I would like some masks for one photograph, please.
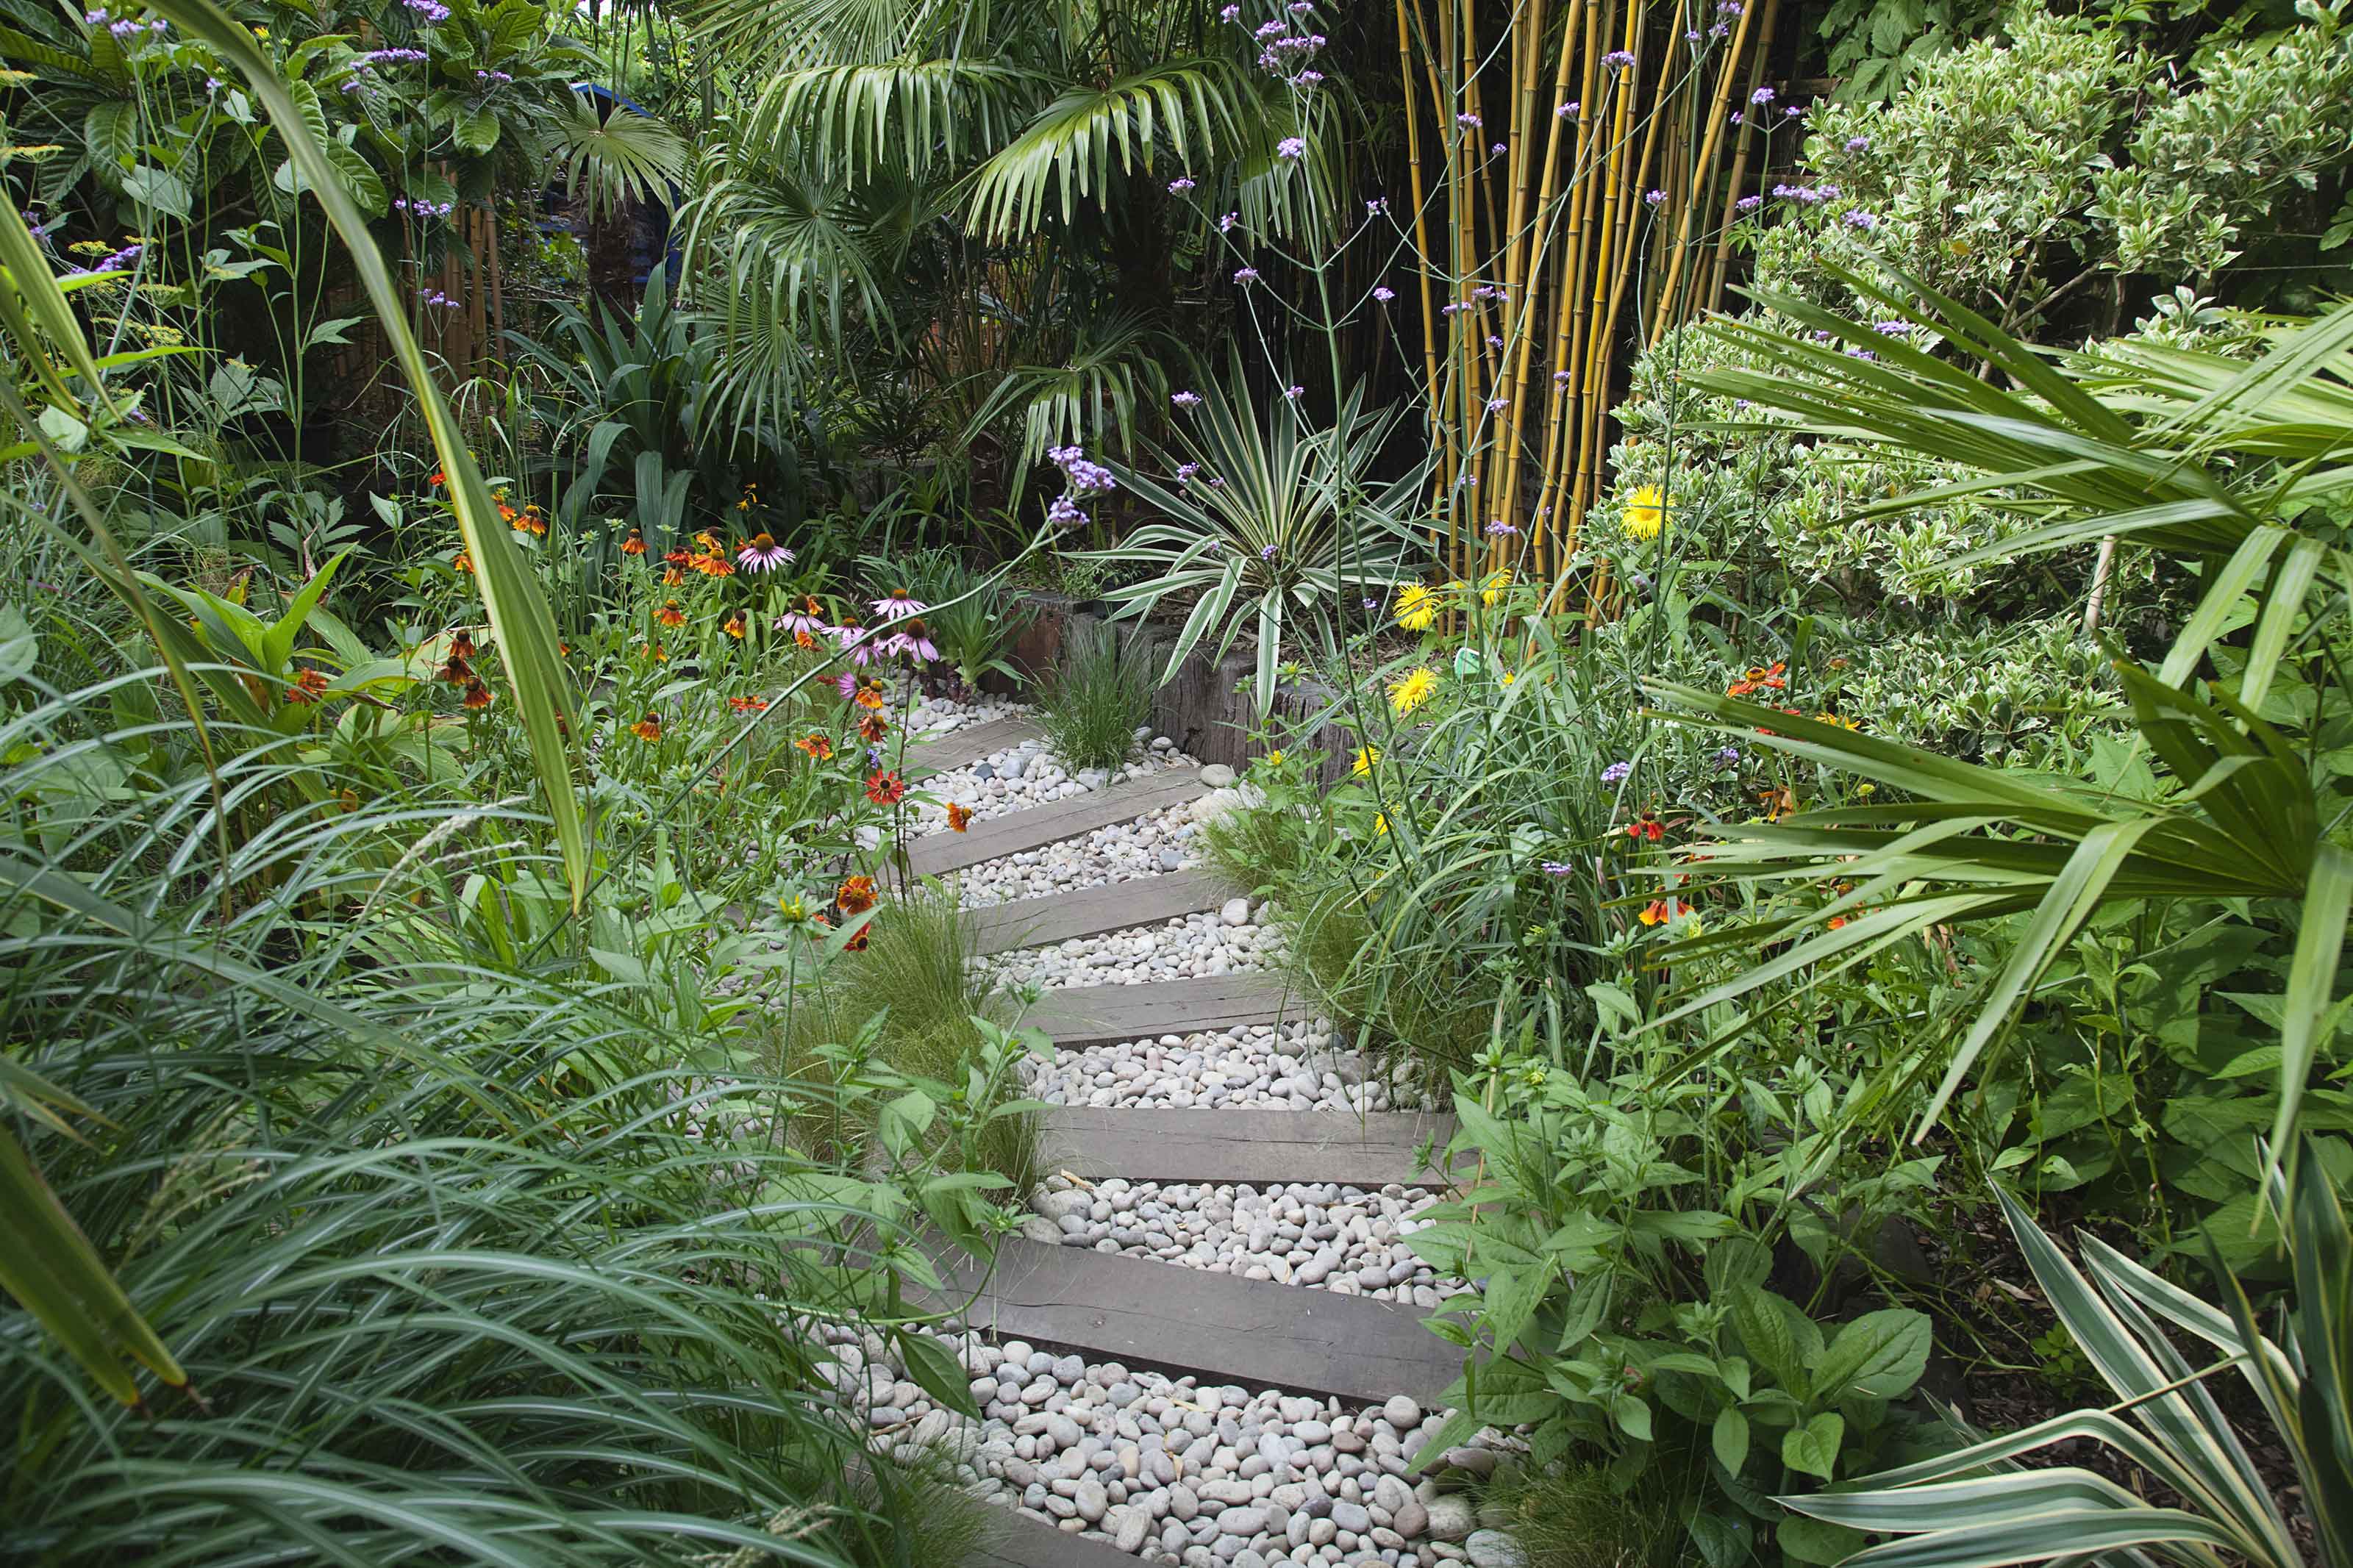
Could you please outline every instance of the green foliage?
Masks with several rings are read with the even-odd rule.
[[[1035,609],[1021,602],[1008,603],[990,575],[951,549],[934,548],[888,563],[869,559],[870,567],[889,567],[922,604],[935,607],[924,617],[929,635],[958,682],[967,689],[977,689],[984,677],[994,674],[1017,682],[1020,676],[1008,660],[1014,644],[1036,616]]]
[[[948,890],[929,887],[881,905],[844,956],[795,982],[770,1049],[794,1074],[816,1074],[874,1095],[866,1114],[810,1124],[807,1132],[829,1157],[850,1158],[849,1151],[877,1142],[894,1163],[951,1174],[994,1173],[1007,1190],[1025,1193],[1039,1176],[1035,1104],[1015,1099],[1017,1065],[1028,1055],[1052,1051],[1040,1036],[1011,1031],[1013,1006],[992,992],[969,918]],[[997,1190],[950,1184],[934,1196]],[[985,1217],[976,1212],[955,1228],[972,1231]]]
[[[544,373],[560,398],[554,446],[572,462],[557,512],[576,529],[607,508],[617,510],[658,552],[677,544],[750,492],[764,502],[760,523],[787,537],[802,519],[797,451],[768,423],[724,435],[708,403],[715,351],[708,333],[670,300],[662,269],[656,268],[634,319],[625,321],[602,305],[595,314],[565,305],[543,340],[512,335],[523,358]]]
[[[1360,390],[1349,391],[1331,428],[1307,428],[1295,398],[1286,397],[1262,415],[1255,408],[1238,359],[1224,388],[1211,383],[1185,417],[1176,449],[1161,454],[1172,472],[1167,480],[1113,463],[1119,482],[1163,518],[1133,530],[1115,548],[1082,556],[1147,574],[1112,588],[1106,596],[1125,616],[1142,616],[1173,596],[1190,601],[1189,611],[1162,674],[1164,681],[1215,631],[1215,656],[1221,658],[1243,626],[1255,631],[1257,666],[1252,688],[1261,719],[1269,711],[1285,636],[1319,635],[1328,648],[1348,595],[1385,588],[1408,577],[1406,521],[1430,469],[1428,457],[1388,482],[1372,475],[1400,411],[1363,414]]]
[[[2293,1185],[2271,1183],[2269,1199],[2291,1218],[2294,1297],[2276,1341],[2262,1333],[2247,1293],[2226,1271],[2221,1309],[2168,1282],[2094,1236],[2084,1236],[2082,1272],[2006,1194],[2004,1214],[2039,1285],[2116,1398],[2106,1408],[2071,1411],[2028,1429],[1878,1475],[1841,1491],[1784,1500],[1848,1533],[1902,1537],[1850,1556],[1858,1568],[1895,1562],[1942,1568],[2074,1558],[2088,1551],[2131,1551],[2185,1564],[2227,1558],[2272,1568],[2346,1563],[2353,1550],[2353,1473],[2344,1439],[2353,1393],[2344,1352],[2353,1238],[2318,1158],[2305,1157]],[[2291,1459],[2317,1544],[2308,1555],[2286,1510],[2204,1380],[2236,1370],[2249,1386],[2274,1443]],[[2091,1439],[2152,1479],[2171,1499],[2160,1507],[2086,1467],[2021,1465],[2021,1458],[2073,1439]],[[2178,1348],[2175,1333],[2221,1352],[2201,1365]]]
[[[1424,1453],[1483,1425],[1527,1427],[1533,1465],[1600,1453],[1613,1490],[1661,1489],[1700,1556],[1727,1568],[1766,1551],[1772,1492],[1842,1479],[1915,1449],[1923,1435],[1902,1402],[1926,1371],[1931,1321],[1917,1310],[1883,1307],[1840,1320],[1769,1288],[1777,1244],[1803,1247],[1822,1290],[1844,1260],[1934,1183],[1937,1161],[1921,1160],[1877,1175],[1841,1147],[1870,1110],[1861,1077],[1841,1092],[1830,1072],[1799,1059],[1775,1069],[1752,1062],[1748,1079],[1703,1075],[1675,1095],[1630,1095],[1642,1075],[1569,1067],[1558,1036],[1538,1052],[1532,1034],[1514,1048],[1500,1037],[1454,1099],[1461,1129],[1447,1155],[1458,1170],[1476,1160],[1476,1179],[1460,1197],[1430,1209],[1413,1247],[1442,1274],[1480,1281],[1475,1290],[1451,1298],[1430,1326],[1481,1358],[1442,1399],[1458,1412]],[[1779,1527],[1772,1543],[1790,1561],[1832,1563],[1848,1548],[1823,1531]]]
[[[1153,681],[1148,663],[1134,644],[1104,627],[1068,638],[1060,663],[1039,681],[1038,717],[1055,755],[1071,769],[1114,769],[1127,762],[1136,743],[1136,731],[1151,722]]]
[[[1978,33],[1992,19],[1996,6],[1979,0],[1837,0],[1820,16],[1816,32],[1829,42],[1828,64],[1841,100],[1880,100],[1894,94],[1915,67]]]
[[[1725,829],[1711,859],[1737,877],[1846,887],[1826,908],[1773,922],[1783,938],[1829,914],[1852,917],[1687,1004],[1672,1016],[1690,1016],[1819,962],[1833,967],[1933,927],[2032,912],[1925,1115],[1929,1122],[2094,911],[2185,900],[2283,899],[2300,904],[2283,1009],[2275,1144],[2288,1134],[2328,1015],[2352,888],[2341,848],[2325,834],[2337,763],[2316,767],[2295,736],[2328,729],[2336,689],[2318,656],[2332,634],[2327,593],[2348,571],[2330,522],[2351,474],[2327,435],[2285,421],[2346,401],[2353,381],[2353,310],[2282,331],[2254,365],[2170,353],[2094,395],[1973,313],[1915,285],[1933,303],[1933,316],[1879,296],[1917,325],[2003,366],[2036,400],[2000,391],[1921,351],[1891,348],[1885,368],[1824,350],[1810,340],[1744,329],[1797,379],[1727,374],[1702,378],[1860,440],[1934,451],[1977,472],[1953,489],[2005,493],[2038,523],[2008,544],[2013,553],[2044,552],[2104,535],[2202,565],[2200,600],[2155,676],[2119,661],[2156,788],[2138,798],[2001,776],[1826,723],[1683,689],[1672,698],[1793,757],[1866,773],[1906,798],[1765,826]],[[2201,700],[2181,689],[2229,626],[2253,624],[2232,685]],[[1834,336],[1859,334],[1828,313],[1783,299],[1778,309]]]

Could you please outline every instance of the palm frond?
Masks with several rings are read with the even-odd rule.
[[[628,202],[670,202],[670,192],[684,176],[691,153],[686,142],[660,121],[626,106],[602,109],[576,91],[562,111],[554,116],[549,132],[556,160],[555,171],[570,198],[586,190],[590,217]]]
[[[1124,315],[1085,324],[1071,354],[1060,363],[1017,365],[999,377],[965,429],[967,443],[1011,411],[1019,409],[1024,428],[1019,461],[1035,464],[1050,446],[1075,445],[1124,453],[1134,440],[1136,405],[1143,397],[1164,397],[1169,390],[1168,377],[1156,353],[1174,348],[1157,331],[1135,317]]]
[[[1022,132],[984,164],[974,178],[967,226],[992,239],[1016,238],[1033,232],[1047,215],[1049,196],[1058,196],[1059,217],[1071,221],[1081,199],[1104,194],[1116,175],[1152,169],[1164,143],[1180,162],[1207,158],[1215,147],[1237,140],[1237,93],[1229,65],[1213,58],[1198,57],[1167,62],[1100,87],[1073,87],[1043,110]]]
[[[921,175],[938,164],[959,168],[968,156],[995,146],[1015,122],[1015,100],[1029,79],[1003,65],[949,58],[821,66],[780,76],[765,89],[744,122],[743,138],[777,156],[802,156],[820,167],[867,174],[885,166]]]

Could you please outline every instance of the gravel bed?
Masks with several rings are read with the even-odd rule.
[[[1227,1030],[1177,1035],[1057,1053],[1052,1061],[1027,1064],[1029,1094],[1050,1103],[1100,1107],[1245,1108],[1366,1111],[1411,1108],[1399,1102],[1409,1097],[1389,1082],[1368,1080],[1356,1052],[1338,1044],[1328,1019],[1303,1018],[1275,1025],[1237,1026]]]
[[[947,830],[946,805],[950,801],[968,808],[974,820],[983,820],[1102,789],[1115,782],[1149,777],[1176,769],[1199,766],[1192,757],[1176,750],[1163,737],[1117,770],[1086,769],[1070,771],[1039,739],[1000,751],[973,763],[921,780],[921,789],[938,798],[936,803],[919,803],[913,816],[913,830],[917,836]]]
[[[1236,790],[1216,790],[1198,800],[1170,806],[1067,840],[990,861],[958,873],[959,894],[966,906],[975,907],[1077,890],[1190,868],[1200,863],[1198,824],[1240,802]]]
[[[942,740],[959,730],[999,720],[1023,716],[1029,710],[1023,705],[1002,696],[983,695],[969,702],[941,696],[922,695],[906,716],[911,745]],[[897,710],[895,701],[891,710],[895,721]]]
[[[1459,1280],[1442,1279],[1413,1252],[1409,1237],[1424,1224],[1415,1217],[1439,1201],[1438,1194],[1394,1184],[1373,1189],[1332,1184],[1200,1184],[1106,1180],[1090,1184],[1056,1175],[1034,1190],[1023,1231],[1033,1239],[1158,1260],[1193,1268],[1433,1308],[1465,1287]]]
[[[1284,951],[1281,929],[1271,923],[1264,903],[1253,910],[1249,900],[1237,897],[1219,910],[1174,918],[1158,926],[1066,940],[1056,945],[1016,951],[989,961],[1000,984],[1033,984],[1049,987],[1151,983],[1268,969],[1279,963]]]
[[[1149,1560],[1203,1568],[1381,1563],[1401,1568],[1468,1561],[1476,1568],[1521,1568],[1525,1560],[1507,1536],[1481,1527],[1472,1500],[1459,1489],[1491,1473],[1514,1448],[1513,1439],[1484,1432],[1448,1452],[1431,1475],[1410,1481],[1408,1468],[1445,1415],[1402,1395],[1361,1410],[1334,1400],[1176,1378],[1008,1342],[943,1336],[965,1369],[981,1423],[936,1408],[889,1358],[880,1338],[829,1329],[836,1362],[825,1369],[845,1403],[867,1420],[876,1447],[908,1461],[927,1450],[947,1456],[971,1494]]]

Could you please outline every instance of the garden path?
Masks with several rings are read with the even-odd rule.
[[[1002,1242],[993,1273],[958,1257],[938,1260],[970,1328],[985,1337],[975,1385],[987,1414],[973,1462],[1018,1510],[975,1563],[1037,1568],[1103,1568],[1144,1558],[1243,1568],[1282,1563],[1481,1563],[1468,1503],[1406,1473],[1460,1354],[1420,1323],[1430,1296],[1390,1284],[1415,1273],[1410,1253],[1390,1220],[1368,1228],[1364,1213],[1397,1212],[1439,1183],[1419,1157],[1451,1136],[1451,1118],[1420,1110],[1356,1110],[1298,1086],[1364,1083],[1361,1064],[1335,1080],[1277,1058],[1273,1089],[1293,1098],[1231,1105],[1216,1048],[1313,1051],[1311,1007],[1270,971],[1246,971],[1123,984],[1050,985],[1024,1018],[1054,1038],[1061,1064],[1113,1052],[1127,1104],[1055,1103],[1042,1117],[1041,1162],[1054,1178],[1037,1190],[1023,1235]],[[976,909],[983,954],[1083,950],[1091,940],[1220,910],[1228,927],[1246,904],[1209,869],[1191,867]],[[917,840],[911,857],[919,876],[949,873],[1076,838],[1209,795],[1216,787],[1190,766],[1105,786]],[[1136,1218],[1138,1191],[1224,1214],[1274,1266],[1245,1268],[1242,1255],[1175,1261],[1174,1223],[1153,1235],[1158,1256],[1116,1222]],[[1157,1390],[1171,1401],[1166,1415],[1216,1436],[1173,1454],[1131,1436],[1126,1404]],[[1210,1067],[1160,1090],[1134,1053],[1155,1043],[1174,1059],[1208,1036]],[[1018,738],[1018,721],[1000,721],[923,760],[947,770]],[[1032,1092],[1071,1100],[1105,1077],[1074,1068],[1069,1079],[1042,1078]],[[1273,1222],[1288,1211],[1323,1223],[1285,1228],[1300,1267],[1280,1259]],[[1062,1416],[1074,1399],[1102,1441]]]

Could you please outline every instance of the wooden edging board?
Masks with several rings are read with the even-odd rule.
[[[1044,1031],[1059,1047],[1073,1049],[1176,1035],[1219,1032],[1240,1026],[1271,1024],[1314,1015],[1313,1005],[1275,974],[1250,973],[1130,984],[1048,988],[1019,1020]]]
[[[1445,1184],[1439,1174],[1420,1168],[1417,1157],[1425,1143],[1441,1153],[1455,1132],[1452,1117],[1429,1112],[1355,1113],[1338,1110],[1101,1108],[1057,1105],[1040,1112],[1040,1157],[1049,1167],[1090,1179],[1115,1176],[1133,1181],[1198,1184],[1330,1183],[1370,1188],[1390,1184],[1432,1186]]]
[[[1052,1527],[1034,1518],[992,1504],[982,1504],[1004,1518],[991,1521],[991,1535],[964,1559],[973,1568],[1137,1568],[1140,1557],[1118,1551],[1110,1542]]]
[[[938,832],[924,836],[909,847],[910,868],[917,878],[942,875],[1001,857],[1043,847],[1196,798],[1208,791],[1195,768],[1173,768],[1148,778],[1124,780],[1038,806],[1012,812],[976,823],[965,833]]]
[[[1231,885],[1212,870],[1195,868],[1102,885],[1071,892],[1007,902],[968,910],[965,921],[977,938],[976,952],[983,954],[1057,943],[1073,938],[1108,933],[1219,909],[1231,895]]]
[[[958,1257],[935,1258],[956,1300],[979,1294],[958,1312],[969,1326],[997,1337],[1043,1343],[1085,1355],[1256,1388],[1278,1388],[1376,1404],[1401,1392],[1429,1405],[1459,1375],[1461,1352],[1425,1330],[1417,1308],[1269,1280],[1254,1280],[1159,1261],[1012,1237],[999,1241],[993,1275],[978,1261]]]
[[[909,747],[902,762],[909,773],[934,773],[965,766],[1032,740],[1043,740],[1043,731],[1031,721],[1018,717],[997,719],[955,731],[935,741],[922,741]]]

